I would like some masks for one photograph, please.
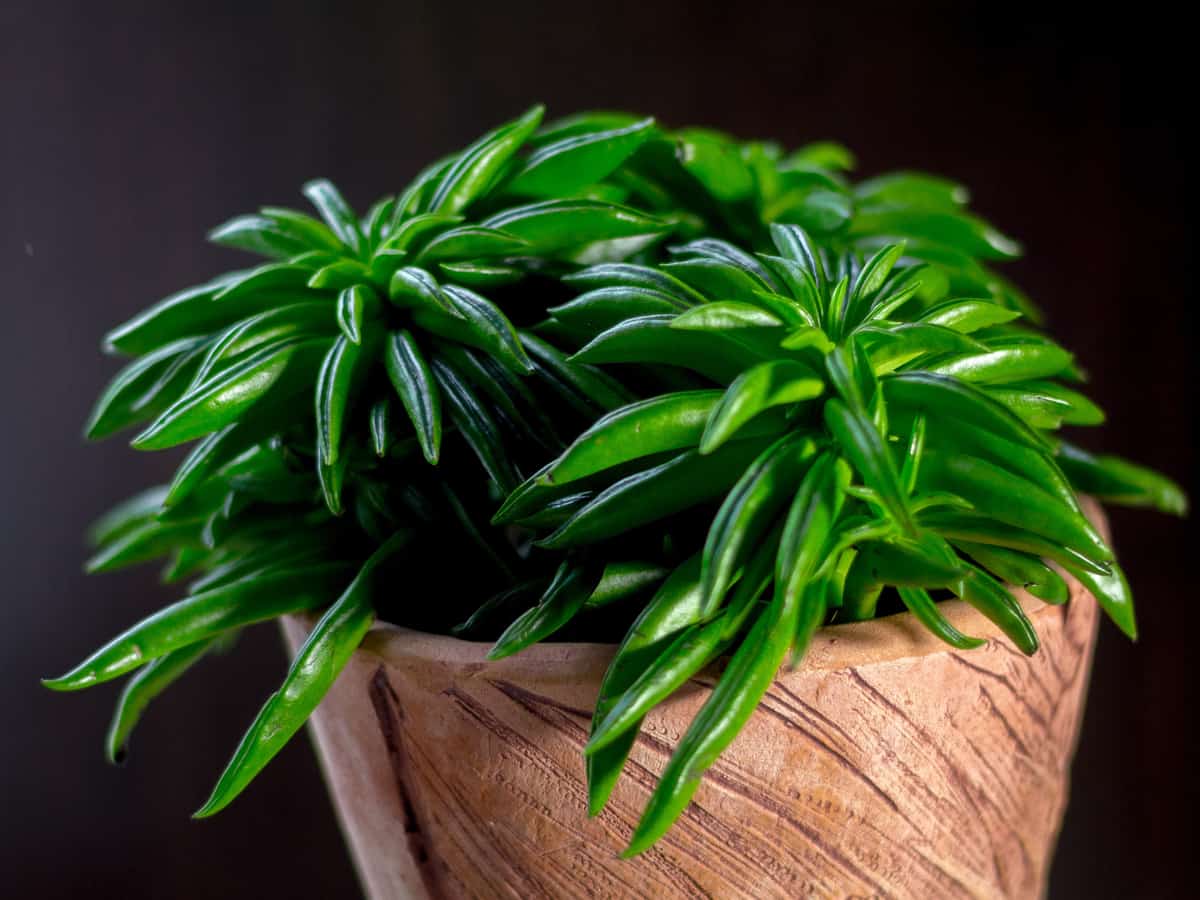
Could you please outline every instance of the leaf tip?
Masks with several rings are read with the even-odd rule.
[[[505,645],[498,643],[487,652],[485,659],[488,661],[497,661],[505,658],[510,655],[512,651]]]
[[[57,677],[39,679],[42,686],[50,690],[58,692],[68,692],[85,688],[96,682],[96,674],[90,671],[82,672],[73,671]]]

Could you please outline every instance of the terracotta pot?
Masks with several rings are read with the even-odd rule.
[[[954,601],[941,607],[957,628],[990,639],[975,651],[955,651],[931,636],[908,615],[821,629],[800,669],[781,674],[745,730],[710,771],[686,814],[654,849],[631,861],[618,858],[675,743],[712,688],[715,673],[707,673],[650,714],[607,810],[589,821],[581,755],[593,702],[613,648],[605,645],[543,644],[497,664],[484,661],[487,646],[380,625],[374,628],[311,721],[320,757],[365,890],[372,898],[543,897],[1033,897],[1041,895],[1067,797],[1069,769],[1081,717],[1098,617],[1096,601],[1072,580],[1070,604],[1055,608],[1022,594],[1043,646],[1027,659],[972,609]],[[304,639],[309,620],[290,619],[284,627],[293,650]]]

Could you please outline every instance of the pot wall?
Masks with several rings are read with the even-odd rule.
[[[1042,893],[1065,803],[1098,620],[1097,603],[1074,581],[1069,605],[1054,608],[1022,594],[1043,645],[1027,659],[972,609],[956,602],[941,607],[960,630],[990,639],[976,651],[954,651],[927,633],[908,614],[820,630],[801,669],[782,673],[743,732],[709,772],[689,809],[656,848],[631,861],[618,858],[675,743],[710,691],[716,673],[707,672],[649,715],[606,812],[588,820],[582,755],[592,708],[612,647],[547,643],[495,664],[484,661],[487,646],[380,625],[374,628],[309,723],[363,884],[370,897],[659,897],[936,896],[1036,897]],[[295,618],[284,623],[293,650],[302,640],[311,621]]]

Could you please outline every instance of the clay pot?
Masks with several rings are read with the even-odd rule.
[[[1070,764],[1081,718],[1098,618],[1094,599],[1072,580],[1070,604],[1057,608],[1020,594],[1043,643],[1038,654],[1026,658],[970,607],[952,601],[941,608],[960,630],[990,639],[977,651],[955,651],[931,636],[907,614],[820,630],[799,670],[782,672],[744,731],[709,772],[687,813],[655,848],[632,861],[618,858],[670,753],[715,682],[709,671],[650,714],[607,810],[588,820],[582,756],[593,701],[614,648],[606,645],[544,644],[497,663],[485,662],[487,646],[380,625],[371,632],[311,721],[312,732],[364,887],[371,898],[546,897],[1035,897],[1042,894],[1067,797]],[[295,618],[284,625],[292,649],[301,643],[311,621]]]

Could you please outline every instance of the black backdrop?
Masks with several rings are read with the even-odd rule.
[[[1025,243],[1029,256],[1010,271],[1051,313],[1055,330],[1093,372],[1093,392],[1117,423],[1089,437],[1092,446],[1137,457],[1195,485],[1193,325],[1182,118],[1188,111],[1184,25],[1139,4],[1139,20],[1110,21],[1000,3],[977,10],[958,2],[900,5],[647,2],[594,4],[574,11],[521,3],[234,3],[125,5],[42,1],[0,5],[0,466],[3,580],[0,877],[29,896],[172,897],[351,896],[357,891],[309,746],[296,740],[234,807],[208,823],[189,821],[244,727],[285,668],[277,636],[268,629],[248,637],[230,658],[205,664],[146,718],[127,769],[110,769],[101,760],[101,741],[114,690],[53,697],[36,685],[166,598],[149,573],[83,578],[81,530],[107,504],[172,469],[170,454],[134,454],[117,442],[84,448],[78,434],[91,400],[114,366],[96,350],[103,331],[152,300],[234,262],[200,240],[207,227],[263,203],[292,203],[304,178],[329,175],[360,205],[403,184],[420,165],[540,99],[556,114],[594,106],[638,108],[675,124],[704,124],[790,143],[833,136],[854,147],[864,173],[915,165],[969,183],[978,209]],[[1142,640],[1134,646],[1104,626],[1068,814],[1051,884],[1051,896],[1166,896],[1180,891],[1195,837],[1196,753],[1187,728],[1197,697],[1189,652],[1198,617],[1184,566],[1196,529],[1152,514],[1120,511],[1113,516],[1117,542],[1138,596]]]

